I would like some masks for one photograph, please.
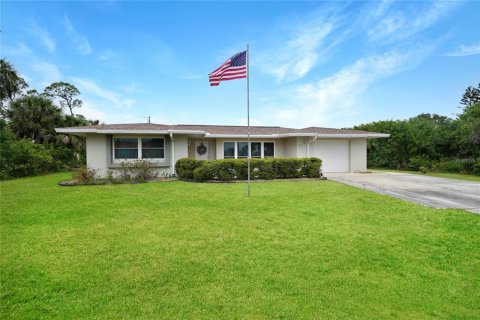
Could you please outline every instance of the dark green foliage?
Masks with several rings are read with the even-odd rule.
[[[465,92],[461,99],[460,103],[467,106],[472,106],[472,105],[480,103],[480,82],[476,88],[471,86],[468,87]]]
[[[55,170],[58,168],[58,164],[52,157],[46,149],[44,145],[34,143],[30,140],[25,139],[13,140],[2,141],[1,145],[0,168],[0,179],[6,179],[16,177],[21,177],[40,174]]]
[[[177,161],[175,165],[175,169],[178,176],[182,179],[194,179],[194,170],[200,166],[202,165],[202,163],[206,160],[199,160],[188,158],[182,158]]]
[[[13,101],[16,96],[20,94],[22,90],[28,86],[24,79],[19,76],[13,66],[9,62],[4,59],[0,59],[0,101],[2,108],[5,101]]]
[[[374,122],[357,126],[355,129],[377,132],[390,133],[390,137],[386,139],[372,139],[368,141],[368,167],[408,170],[433,171],[478,174],[474,169],[480,161],[480,104],[472,104],[465,102],[466,106],[456,120],[434,114],[422,114],[407,120],[391,120]],[[473,101],[475,95],[469,95],[469,101]]]
[[[22,97],[12,102],[9,107],[5,110],[5,117],[9,120],[8,124],[11,131],[20,139],[25,138],[33,140],[39,143],[53,141],[56,134],[54,129],[62,123],[62,116],[60,108],[53,105],[52,101],[41,96],[33,96],[31,95]]]
[[[82,104],[82,101],[74,98],[76,96],[80,94],[80,91],[74,86],[68,83],[62,82],[55,82],[44,89],[44,95],[52,99],[59,99],[60,105],[62,109],[68,108],[72,117],[73,115],[73,108],[80,108]]]
[[[91,121],[80,115],[73,115],[72,109],[80,107],[82,103],[79,99],[74,99],[80,92],[73,85],[63,82],[54,83],[46,88],[44,92],[40,93],[35,89],[23,90],[29,88],[23,79],[19,77],[11,64],[3,59],[0,62],[0,93],[1,103],[0,114],[3,119],[1,127],[2,135],[9,138],[1,140],[2,160],[0,176],[2,178],[32,175],[44,172],[44,168],[51,170],[78,168],[78,166],[85,163],[85,138],[72,135],[57,134],[54,128],[98,124],[98,121]],[[39,167],[37,159],[30,163],[31,157],[28,153],[33,148],[39,152],[39,157],[46,161]],[[70,109],[70,115],[64,115],[61,111],[62,107]],[[19,156],[20,150],[27,152],[26,156]],[[47,159],[53,158],[52,163],[47,165]],[[26,143],[23,139],[27,140],[31,144]],[[48,157],[41,157],[47,153]],[[60,106],[55,106],[56,101]]]
[[[431,165],[431,170],[433,171],[451,173],[471,174],[480,175],[480,162],[473,159],[454,159],[452,160],[447,160],[436,162]]]
[[[265,180],[274,179],[278,179],[299,178],[303,177],[316,178],[320,177],[321,160],[317,158],[271,158],[267,159],[251,159],[251,180],[261,179]],[[248,159],[222,159],[224,160],[205,161],[194,170],[194,179],[198,181],[215,180],[225,181],[240,180],[247,180],[248,176]],[[183,178],[179,172],[178,173],[180,178]]]

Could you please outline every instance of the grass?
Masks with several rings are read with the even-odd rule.
[[[378,171],[383,172],[381,171],[388,172],[397,172],[415,174],[430,176],[437,177],[447,178],[461,180],[477,182],[480,182],[480,176],[476,175],[465,174],[453,173],[449,173],[431,172],[423,173],[419,171],[407,171],[403,170],[383,169],[371,169],[373,172]]]
[[[1,182],[1,252],[0,269],[1,291],[0,317],[7,319],[156,319],[301,319],[324,318],[480,319],[480,216],[460,210],[440,210],[420,206],[329,181],[283,181],[252,184],[252,198],[246,198],[246,184],[200,184],[180,182],[167,182],[127,185],[59,187],[56,182],[68,178],[68,173]]]

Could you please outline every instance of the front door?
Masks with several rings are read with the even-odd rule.
[[[208,156],[209,150],[208,142],[202,142],[196,142],[195,147],[195,158],[198,160],[208,160]]]

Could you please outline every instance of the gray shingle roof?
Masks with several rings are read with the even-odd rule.
[[[63,130],[89,129],[102,130],[184,130],[188,130],[203,131],[209,134],[224,134],[228,135],[243,134],[247,134],[247,126],[236,126],[214,125],[200,125],[184,124],[172,125],[148,123],[135,123],[133,124],[109,124],[63,128]],[[255,135],[287,134],[289,133],[294,134],[298,133],[305,134],[309,133],[322,134],[367,134],[372,132],[370,132],[348,129],[341,129],[317,127],[310,127],[298,129],[274,126],[250,126],[250,134]]]
[[[141,133],[141,131],[164,131],[166,132],[185,131],[193,133],[197,130],[197,134],[218,135],[247,135],[247,126],[228,126],[210,125],[180,124],[174,125],[151,123],[130,123],[128,124],[108,124],[62,128],[57,128],[58,132],[70,133],[89,132],[106,133],[120,131],[135,131],[135,133]],[[331,128],[311,127],[299,129],[280,127],[258,126],[250,126],[250,134],[259,136],[264,135],[286,135],[291,136],[300,135],[350,135],[369,136],[374,135],[378,137],[387,135],[371,132],[348,129],[337,129]]]

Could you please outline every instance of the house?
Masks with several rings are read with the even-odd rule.
[[[147,123],[141,124],[109,124],[61,128],[55,130],[60,133],[86,136],[87,165],[98,170],[99,175],[105,175],[107,171],[120,167],[121,162],[136,159],[150,159],[158,169],[160,175],[175,175],[175,162],[184,157],[209,160],[248,157],[247,126],[193,125],[170,125]],[[377,133],[347,129],[339,129],[312,127],[296,129],[282,127],[250,126],[251,158],[261,158],[284,157],[290,158],[315,157],[322,159],[322,172],[344,172],[367,171],[367,139],[388,137],[388,134]]]

